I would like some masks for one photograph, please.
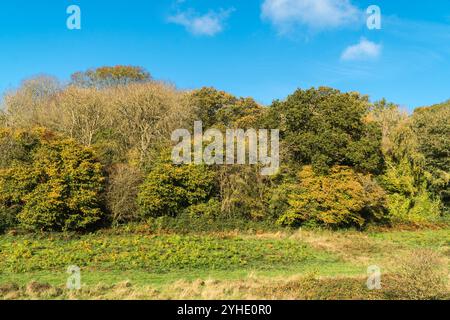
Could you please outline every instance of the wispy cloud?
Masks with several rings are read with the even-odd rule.
[[[352,45],[345,49],[341,56],[341,60],[346,61],[361,60],[374,59],[379,57],[381,53],[382,49],[381,45],[370,41],[364,38],[362,38],[358,44]]]
[[[195,10],[190,9],[190,10],[185,11],[169,17],[168,20],[169,22],[180,25],[185,27],[187,31],[194,35],[201,36],[213,36],[223,31],[225,22],[229,17],[234,10],[235,9],[221,10],[217,11],[219,12],[211,11],[202,15],[198,14]]]
[[[346,26],[354,23],[358,23],[363,15],[362,11],[351,3],[350,0],[264,0],[262,7],[262,18],[271,22],[277,28],[280,33],[287,33],[297,26],[305,26],[310,29],[316,31],[327,29],[331,29]]]

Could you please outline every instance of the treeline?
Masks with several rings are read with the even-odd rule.
[[[102,227],[143,221],[157,226],[178,222],[188,227],[200,222],[209,226],[231,221],[249,222],[262,221],[268,224],[291,227],[303,226],[350,227],[362,228],[370,224],[430,224],[448,221],[450,194],[450,102],[416,110],[412,116],[402,111],[397,105],[383,101],[371,103],[367,97],[355,92],[343,93],[337,90],[323,87],[297,91],[282,101],[274,101],[270,107],[261,106],[253,98],[240,98],[213,88],[204,88],[192,91],[181,91],[168,84],[153,80],[148,72],[139,67],[118,66],[99,68],[75,73],[70,83],[62,86],[55,78],[41,76],[23,82],[20,88],[5,95],[0,118],[0,230],[21,229],[33,231],[87,231]],[[201,120],[205,128],[257,128],[280,129],[280,172],[274,176],[261,176],[258,166],[244,165],[212,166],[174,165],[171,160],[171,132],[181,128],[191,129],[195,120]]]

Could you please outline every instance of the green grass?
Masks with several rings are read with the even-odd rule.
[[[161,234],[122,232],[100,232],[88,235],[49,234],[36,236],[28,235],[8,235],[0,236],[0,284],[14,283],[23,286],[33,281],[64,287],[68,276],[66,272],[69,265],[80,266],[83,286],[91,287],[99,284],[112,285],[128,280],[135,286],[142,287],[151,286],[156,289],[170,286],[179,281],[194,281],[198,279],[212,279],[220,281],[239,281],[253,277],[260,279],[286,279],[297,275],[333,278],[348,277],[356,277],[365,278],[368,265],[377,264],[386,269],[402,256],[421,248],[430,249],[448,261],[450,249],[450,230],[401,231],[376,233],[313,231],[257,234],[242,233],[187,235]]]
[[[424,248],[437,249],[448,248],[450,245],[450,229],[442,229],[440,230],[433,230],[411,231],[396,231],[392,232],[376,233],[370,234],[370,237],[383,241],[387,241],[398,245],[407,246],[411,248]]]
[[[331,253],[315,249],[303,242],[295,239],[260,239],[236,236],[164,235],[105,235],[99,234],[66,239],[58,234],[45,238],[2,236],[0,240],[0,282],[11,281],[21,283],[32,280],[64,283],[67,276],[65,272],[68,266],[75,265],[82,269],[83,279],[86,283],[114,283],[120,280],[131,280],[138,283],[163,283],[181,279],[192,279],[209,277],[235,279],[254,273],[264,276],[301,273],[321,270],[322,273],[336,274],[345,269],[349,274],[361,271],[346,263]]]

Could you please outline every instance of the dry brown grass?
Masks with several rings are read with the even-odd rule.
[[[397,261],[398,267],[395,274],[389,275],[385,282],[385,288],[386,296],[393,299],[421,300],[432,299],[441,299],[449,297],[448,266],[444,258],[431,250],[423,249],[419,249],[412,252],[404,257],[400,257]]]
[[[296,276],[286,279],[278,278],[274,279],[260,278],[250,275],[247,279],[235,280],[217,280],[211,279],[190,281],[180,280],[158,289],[149,286],[143,287],[135,287],[129,282],[124,282],[113,285],[100,285],[88,287],[75,291],[33,282],[23,287],[12,284],[0,286],[0,298],[7,299],[76,299],[111,300],[206,300],[231,300],[235,299],[246,300],[380,300],[393,299],[397,300],[428,299],[450,299],[450,292],[445,281],[445,276],[442,272],[444,264],[431,252],[418,252],[402,262],[403,270],[394,274],[382,275],[382,290],[369,290],[366,286],[366,277],[318,277],[313,274],[306,276]]]

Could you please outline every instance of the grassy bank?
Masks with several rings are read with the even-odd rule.
[[[5,235],[0,237],[0,298],[123,298],[168,299],[191,298],[197,299],[212,298],[226,299],[231,298],[321,299],[336,298],[350,299],[428,298],[448,298],[447,278],[450,254],[450,229],[421,231],[359,232],[304,231],[264,233],[248,232],[213,233],[198,235],[154,234],[150,232],[101,232],[82,236],[55,234],[37,236],[21,235]],[[383,290],[375,292],[366,289],[367,266],[378,265],[382,272]],[[64,289],[68,275],[66,271],[71,264],[81,267],[82,291],[71,291]],[[410,289],[402,291],[405,286]],[[430,282],[435,282],[435,288]]]

